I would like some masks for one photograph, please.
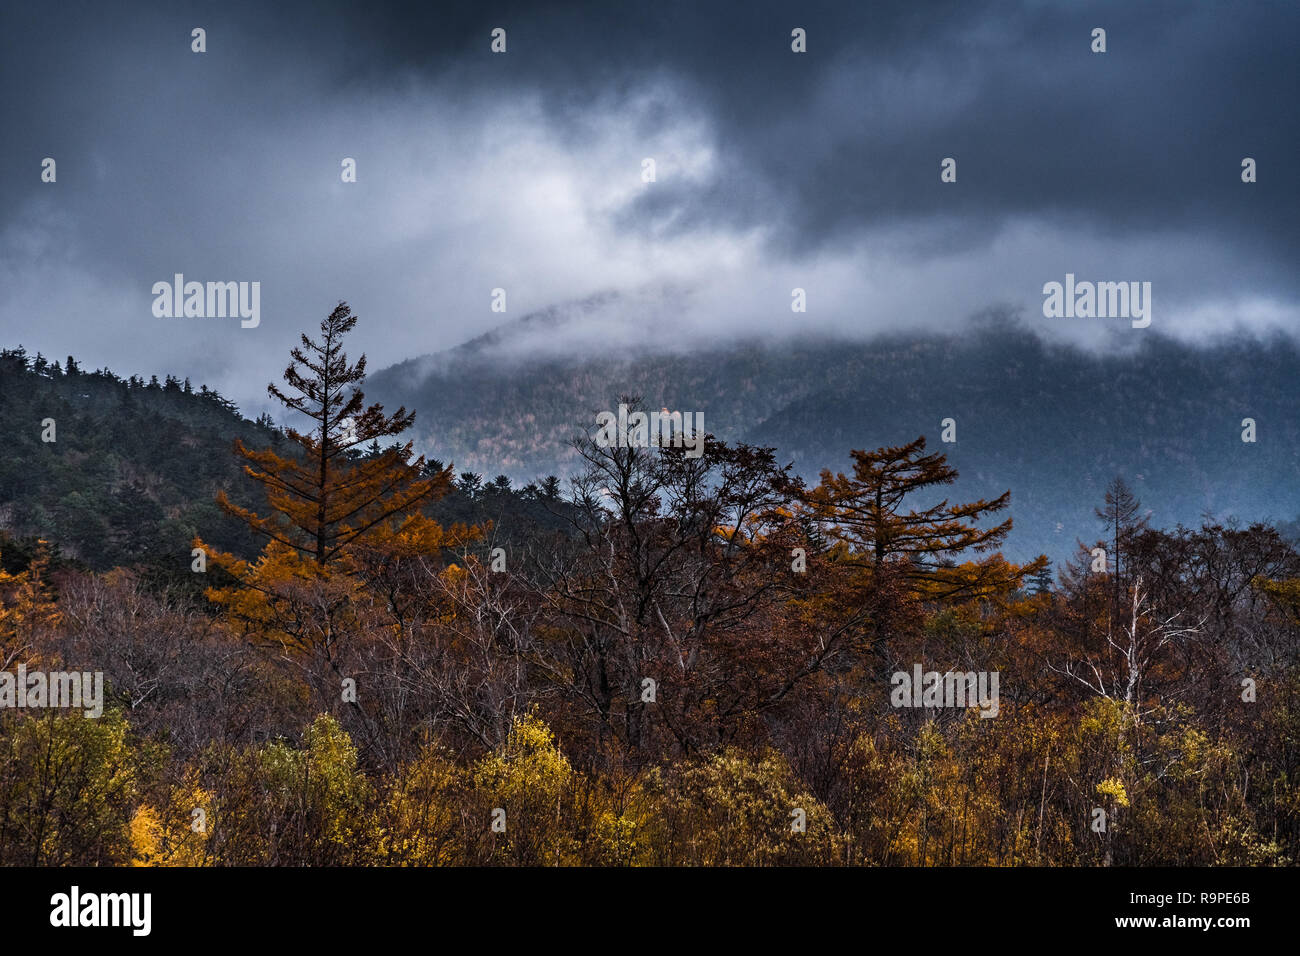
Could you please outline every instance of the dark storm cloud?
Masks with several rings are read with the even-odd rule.
[[[1293,4],[696,3],[74,4],[6,6],[0,39],[6,145],[0,157],[0,277],[12,293],[0,305],[0,338],[145,372],[175,370],[232,387],[245,400],[283,365],[276,357],[340,297],[357,306],[374,365],[466,339],[503,318],[481,312],[488,288],[510,286],[512,314],[599,291],[707,283],[690,322],[717,330],[782,330],[792,284],[810,287],[810,321],[860,334],[900,319],[951,323],[1005,298],[1036,308],[1040,285],[1070,270],[1155,279],[1161,304],[1185,296],[1182,332],[1233,322],[1295,326],[1298,188],[1286,165],[1300,145],[1295,116],[1300,8]],[[148,322],[149,285],[177,271],[202,279],[263,279],[266,323],[257,335],[211,326]],[[354,189],[337,182],[339,157],[359,156],[361,179]],[[662,164],[654,189],[639,188],[638,168],[646,155]],[[42,156],[60,160],[57,192],[37,180]],[[1259,160],[1260,183],[1245,187],[1238,178],[1243,155]],[[488,32],[508,29],[509,55],[488,55]],[[939,160],[957,158],[958,184],[939,183]],[[208,30],[209,53],[190,53],[189,29]],[[789,52],[793,26],[808,30],[808,54]],[[1090,53],[1089,32],[1107,29],[1108,53]],[[1250,300],[1236,315],[1214,310]]]
[[[1296,217],[1300,188],[1284,165],[1300,146],[1295,97],[1300,87],[1300,6],[1288,3],[1202,4],[760,3],[689,3],[636,4],[492,5],[476,14],[444,19],[439,4],[389,10],[351,22],[388,55],[366,72],[373,82],[407,69],[462,75],[468,84],[509,86],[522,83],[544,91],[555,121],[579,138],[591,97],[664,70],[688,88],[690,99],[705,104],[726,159],[716,183],[650,193],[626,214],[630,222],[661,223],[672,206],[684,209],[678,229],[719,220],[745,227],[783,217],[780,241],[811,248],[893,217],[950,216],[954,243],[974,242],[1011,216],[1044,214],[1111,232],[1193,229],[1230,230],[1258,254],[1294,262],[1300,246]],[[493,25],[510,26],[514,61],[508,74],[476,53]],[[1242,194],[1238,165],[1249,154],[1271,170],[1266,187]],[[936,188],[938,160],[958,157],[961,191]],[[809,30],[809,55],[791,56],[788,33],[795,24]],[[1090,31],[1099,25],[1108,31],[1108,52],[1091,53]]]

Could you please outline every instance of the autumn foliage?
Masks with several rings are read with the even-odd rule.
[[[109,694],[104,718],[0,713],[0,863],[186,865],[1277,865],[1295,862],[1300,832],[1300,711],[1300,553],[1269,526],[1152,529],[1123,482],[1113,483],[1099,511],[1098,535],[1053,577],[1044,558],[1018,566],[997,552],[1010,527],[1009,496],[954,504],[944,493],[957,474],[923,439],[851,453],[852,473],[825,472],[811,488],[770,450],[709,438],[699,459],[672,448],[609,447],[580,435],[569,492],[545,498],[561,521],[551,528],[443,527],[425,511],[451,484],[451,470],[375,440],[400,435],[412,416],[363,405],[364,358],[350,365],[341,341],[357,320],[343,304],[294,353],[278,398],[314,425],[290,432],[296,455],[236,448],[267,497],[262,510],[221,503],[265,538],[261,554],[247,559],[197,545],[211,563],[204,601],[152,587],[128,569],[51,577],[45,558],[0,576],[0,648],[6,661],[102,668]],[[995,718],[971,706],[891,706],[891,674],[924,670],[998,673],[1002,698]]]

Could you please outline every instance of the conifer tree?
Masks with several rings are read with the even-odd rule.
[[[991,527],[981,528],[978,521],[1006,510],[1010,500],[1009,491],[993,499],[953,505],[946,499],[924,508],[910,507],[917,492],[953,483],[959,475],[940,453],[925,454],[926,437],[921,436],[906,445],[851,452],[854,462],[853,476],[823,470],[820,482],[804,499],[828,540],[850,548],[851,560],[864,564],[877,574],[886,569],[901,573],[904,578],[922,585],[935,596],[952,597],[1013,589],[1048,563],[1044,555],[1019,568],[999,560],[988,560],[977,565],[955,566],[954,559],[963,551],[990,552],[1000,545],[1013,526],[1010,517]]]
[[[1141,503],[1121,477],[1117,476],[1112,481],[1105,492],[1103,508],[1095,508],[1095,514],[1105,527],[1111,554],[1112,567],[1117,585],[1129,571],[1128,560],[1134,539],[1148,528],[1148,518],[1141,513]]]
[[[412,443],[394,444],[377,456],[356,458],[348,453],[359,444],[402,433],[412,425],[415,415],[403,407],[388,416],[380,404],[365,405],[359,385],[365,378],[366,356],[351,365],[342,344],[358,319],[342,301],[320,325],[320,341],[314,341],[304,334],[284,374],[288,392],[271,383],[267,390],[273,398],[316,423],[309,431],[286,428],[284,433],[302,449],[301,457],[282,456],[273,450],[250,450],[237,440],[236,452],[246,460],[245,472],[265,487],[272,513],[264,516],[232,503],[223,492],[217,502],[228,513],[245,521],[256,531],[310,558],[322,568],[367,534],[392,519],[410,516],[422,503],[446,493],[450,486],[451,471],[428,474],[423,457],[411,461]]]
[[[907,497],[930,487],[951,484],[959,475],[940,453],[924,454],[925,440],[923,436],[904,446],[883,447],[873,451],[853,450],[854,472],[852,477],[823,470],[820,484],[807,496],[817,515],[830,529],[832,536],[853,546],[877,568],[893,558],[907,558],[919,567],[932,565],[939,556],[971,549],[984,552],[1000,544],[1012,527],[1010,518],[993,527],[981,530],[972,522],[1005,509],[1009,503],[1010,491],[991,501],[980,500],[969,504],[951,505],[946,499],[927,508],[902,510]]]

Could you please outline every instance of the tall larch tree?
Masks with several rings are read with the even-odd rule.
[[[282,456],[273,450],[250,450],[237,440],[235,450],[246,462],[245,473],[265,487],[271,514],[261,515],[232,503],[222,491],[217,500],[222,509],[248,523],[257,532],[297,551],[324,568],[351,546],[391,520],[411,515],[423,503],[447,493],[451,484],[451,469],[429,474],[423,456],[411,461],[412,443],[391,445],[378,455],[362,457],[349,454],[357,446],[407,431],[415,417],[403,407],[388,416],[380,404],[365,405],[360,385],[365,376],[366,356],[351,365],[342,343],[359,319],[342,301],[321,324],[319,342],[303,335],[284,374],[288,392],[271,383],[267,392],[287,408],[300,413],[316,424],[308,432],[286,427],[285,434],[302,449],[301,457]]]
[[[940,453],[925,454],[926,438],[921,436],[906,445],[853,451],[853,476],[822,470],[820,483],[805,495],[805,501],[828,539],[848,547],[853,558],[878,574],[888,566],[935,596],[952,597],[1014,587],[1048,563],[1045,556],[1018,568],[996,559],[962,567],[954,566],[955,558],[963,552],[985,553],[997,549],[1013,526],[1010,517],[991,527],[979,527],[979,521],[1002,512],[1009,506],[1010,491],[994,499],[954,505],[946,499],[927,507],[911,507],[918,493],[953,483],[959,475]]]

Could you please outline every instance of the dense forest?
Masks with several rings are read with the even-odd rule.
[[[1295,544],[1267,523],[1154,527],[1129,481],[1112,474],[1092,502],[1096,515],[1070,561],[1004,559],[1016,487],[973,500],[952,497],[957,474],[945,451],[900,423],[890,443],[845,446],[847,469],[805,480],[771,448],[710,438],[698,459],[674,447],[611,447],[576,433],[571,480],[544,479],[520,489],[414,455],[411,412],[363,401],[364,360],[350,364],[341,345],[356,320],[343,303],[296,352],[277,397],[306,424],[246,423],[220,395],[173,380],[145,383],[5,351],[0,390],[8,443],[0,484],[6,536],[0,582],[2,669],[103,671],[105,714],[0,709],[0,863],[33,865],[650,864],[992,865],[1293,864],[1300,838],[1300,557]],[[897,692],[899,677],[924,672],[989,677],[996,706]],[[42,441],[44,419],[56,421],[56,441]]]
[[[127,565],[177,584],[187,583],[192,539],[201,532],[213,544],[251,558],[261,545],[247,524],[223,512],[215,502],[218,491],[247,506],[261,497],[231,449],[235,440],[295,453],[268,414],[252,422],[241,416],[235,404],[202,384],[196,391],[188,380],[120,378],[108,369],[84,371],[70,355],[63,364],[19,348],[0,350],[0,418],[5,424],[5,453],[0,462],[0,534],[12,539],[5,549],[9,571],[20,554],[26,558],[39,538],[54,547],[56,561],[99,571]],[[446,496],[428,505],[431,514],[444,522],[492,523],[499,537],[536,524],[555,525],[560,482],[554,475],[515,489],[503,474],[491,478],[464,470]],[[377,456],[382,451],[374,440],[347,453],[356,460]],[[53,421],[54,431],[47,436],[46,421]]]

